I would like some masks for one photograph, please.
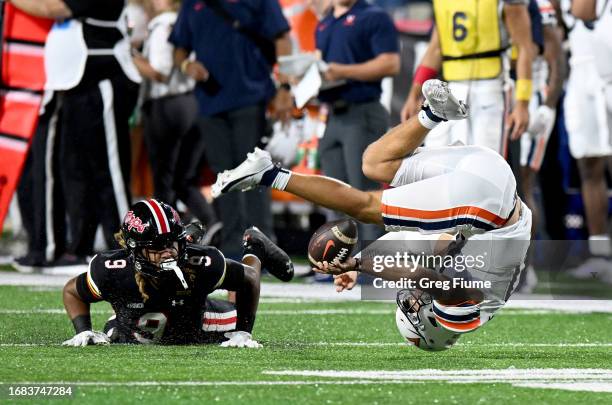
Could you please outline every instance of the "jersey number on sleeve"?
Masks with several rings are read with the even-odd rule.
[[[107,260],[104,263],[106,268],[111,269],[116,269],[125,268],[127,264],[126,260],[122,259],[118,259],[120,260],[113,260],[115,261]]]

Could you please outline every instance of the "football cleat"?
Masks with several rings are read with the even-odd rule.
[[[469,106],[462,101],[457,100],[448,87],[447,83],[436,79],[426,80],[422,88],[422,93],[426,100],[424,104],[424,108],[429,108],[433,114],[443,120],[458,120],[465,119],[469,114]]]
[[[200,244],[204,245],[203,240],[205,235],[207,231],[205,226],[199,221],[195,221],[185,226],[186,239],[190,243],[196,244]]]
[[[213,198],[217,198],[222,194],[235,190],[242,191],[247,191],[256,187],[260,184],[263,176],[268,170],[274,167],[270,154],[267,152],[256,147],[253,153],[247,153],[247,159],[234,169],[227,170],[219,174],[216,181],[211,188]]]
[[[256,227],[251,227],[244,232],[243,239],[243,255],[252,254],[261,260],[263,268],[267,269],[271,274],[280,280],[286,282],[292,280],[294,273],[294,267],[292,262],[288,255]]]

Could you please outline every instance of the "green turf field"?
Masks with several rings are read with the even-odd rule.
[[[73,400],[82,403],[237,403],[364,403],[446,403],[469,404],[473,403],[518,404],[612,403],[612,394],[592,390],[612,390],[612,313],[575,314],[505,309],[489,324],[475,332],[462,337],[454,348],[445,352],[429,353],[404,345],[394,325],[394,304],[373,302],[311,302],[287,299],[262,299],[254,335],[265,347],[261,349],[229,349],[212,346],[121,346],[68,348],[57,345],[73,335],[72,326],[62,311],[61,291],[57,289],[1,286],[0,291],[0,381],[5,384],[0,403],[6,402],[6,383],[74,383]],[[92,306],[94,327],[99,330],[110,314],[110,307],[104,303]],[[22,400],[18,403],[42,403],[41,397],[30,401]],[[568,386],[581,389],[577,392],[558,388]]]

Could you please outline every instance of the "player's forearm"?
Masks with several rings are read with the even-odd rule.
[[[78,333],[84,330],[91,330],[90,308],[90,304],[82,300],[77,291],[76,286],[76,277],[68,281],[63,290],[63,301],[65,309],[70,320],[72,321],[76,331]]]
[[[351,64],[339,65],[340,69],[341,69],[340,76],[345,79],[350,79],[360,81],[377,81],[389,76],[395,75],[399,72],[400,66],[400,61],[399,54],[395,53],[384,53],[366,62],[358,64]]]
[[[440,45],[438,33],[436,28],[434,27],[430,41],[425,53],[420,63],[421,66],[424,66],[435,70],[440,71],[441,67],[442,58]]]
[[[236,293],[236,303],[237,319],[236,330],[241,331],[245,331],[251,333],[254,326],[259,300],[260,290],[260,271],[257,271],[255,267],[260,266],[259,259],[248,255],[243,261],[244,265],[244,282],[242,286]]]
[[[377,141],[369,145],[363,155],[363,166],[373,166],[386,162],[393,161],[397,161],[406,157],[422,144],[429,131],[429,130],[419,123],[418,119],[415,115],[407,121],[391,129]]]
[[[550,108],[556,108],[557,104],[563,89],[563,82],[567,71],[566,64],[561,44],[561,34],[556,27],[545,27],[544,31],[545,49],[544,56],[547,62],[549,69],[548,86],[548,90],[545,103]]]
[[[70,9],[66,6],[64,2],[60,0],[10,0],[9,2],[22,11],[33,16],[54,19],[63,19],[71,17],[72,13]]]
[[[526,108],[531,94],[532,64],[535,57],[535,48],[531,34],[531,24],[526,5],[505,5],[504,8],[505,23],[511,38],[512,43],[518,48],[518,55],[516,64],[517,80],[517,87],[516,96],[518,105],[522,105]]]
[[[168,78],[164,75],[156,70],[151,65],[144,57],[140,56],[133,57],[134,64],[139,72],[141,76],[150,80],[158,82],[166,82]]]

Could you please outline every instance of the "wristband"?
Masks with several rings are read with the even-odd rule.
[[[73,326],[77,334],[78,334],[84,331],[90,330],[92,329],[91,318],[89,314],[85,315],[79,315],[72,319]]]
[[[438,77],[438,71],[432,68],[421,65],[419,65],[414,74],[413,83],[421,85],[426,81],[430,79],[434,79]]]
[[[283,89],[289,91],[291,91],[291,87],[289,83],[281,83],[278,87],[278,89]]]
[[[528,79],[518,79],[516,82],[515,100],[520,101],[529,101],[531,97],[532,93],[532,81]]]
[[[181,64],[180,67],[180,71],[184,74],[186,74],[187,66],[191,61],[189,59],[185,59]]]

